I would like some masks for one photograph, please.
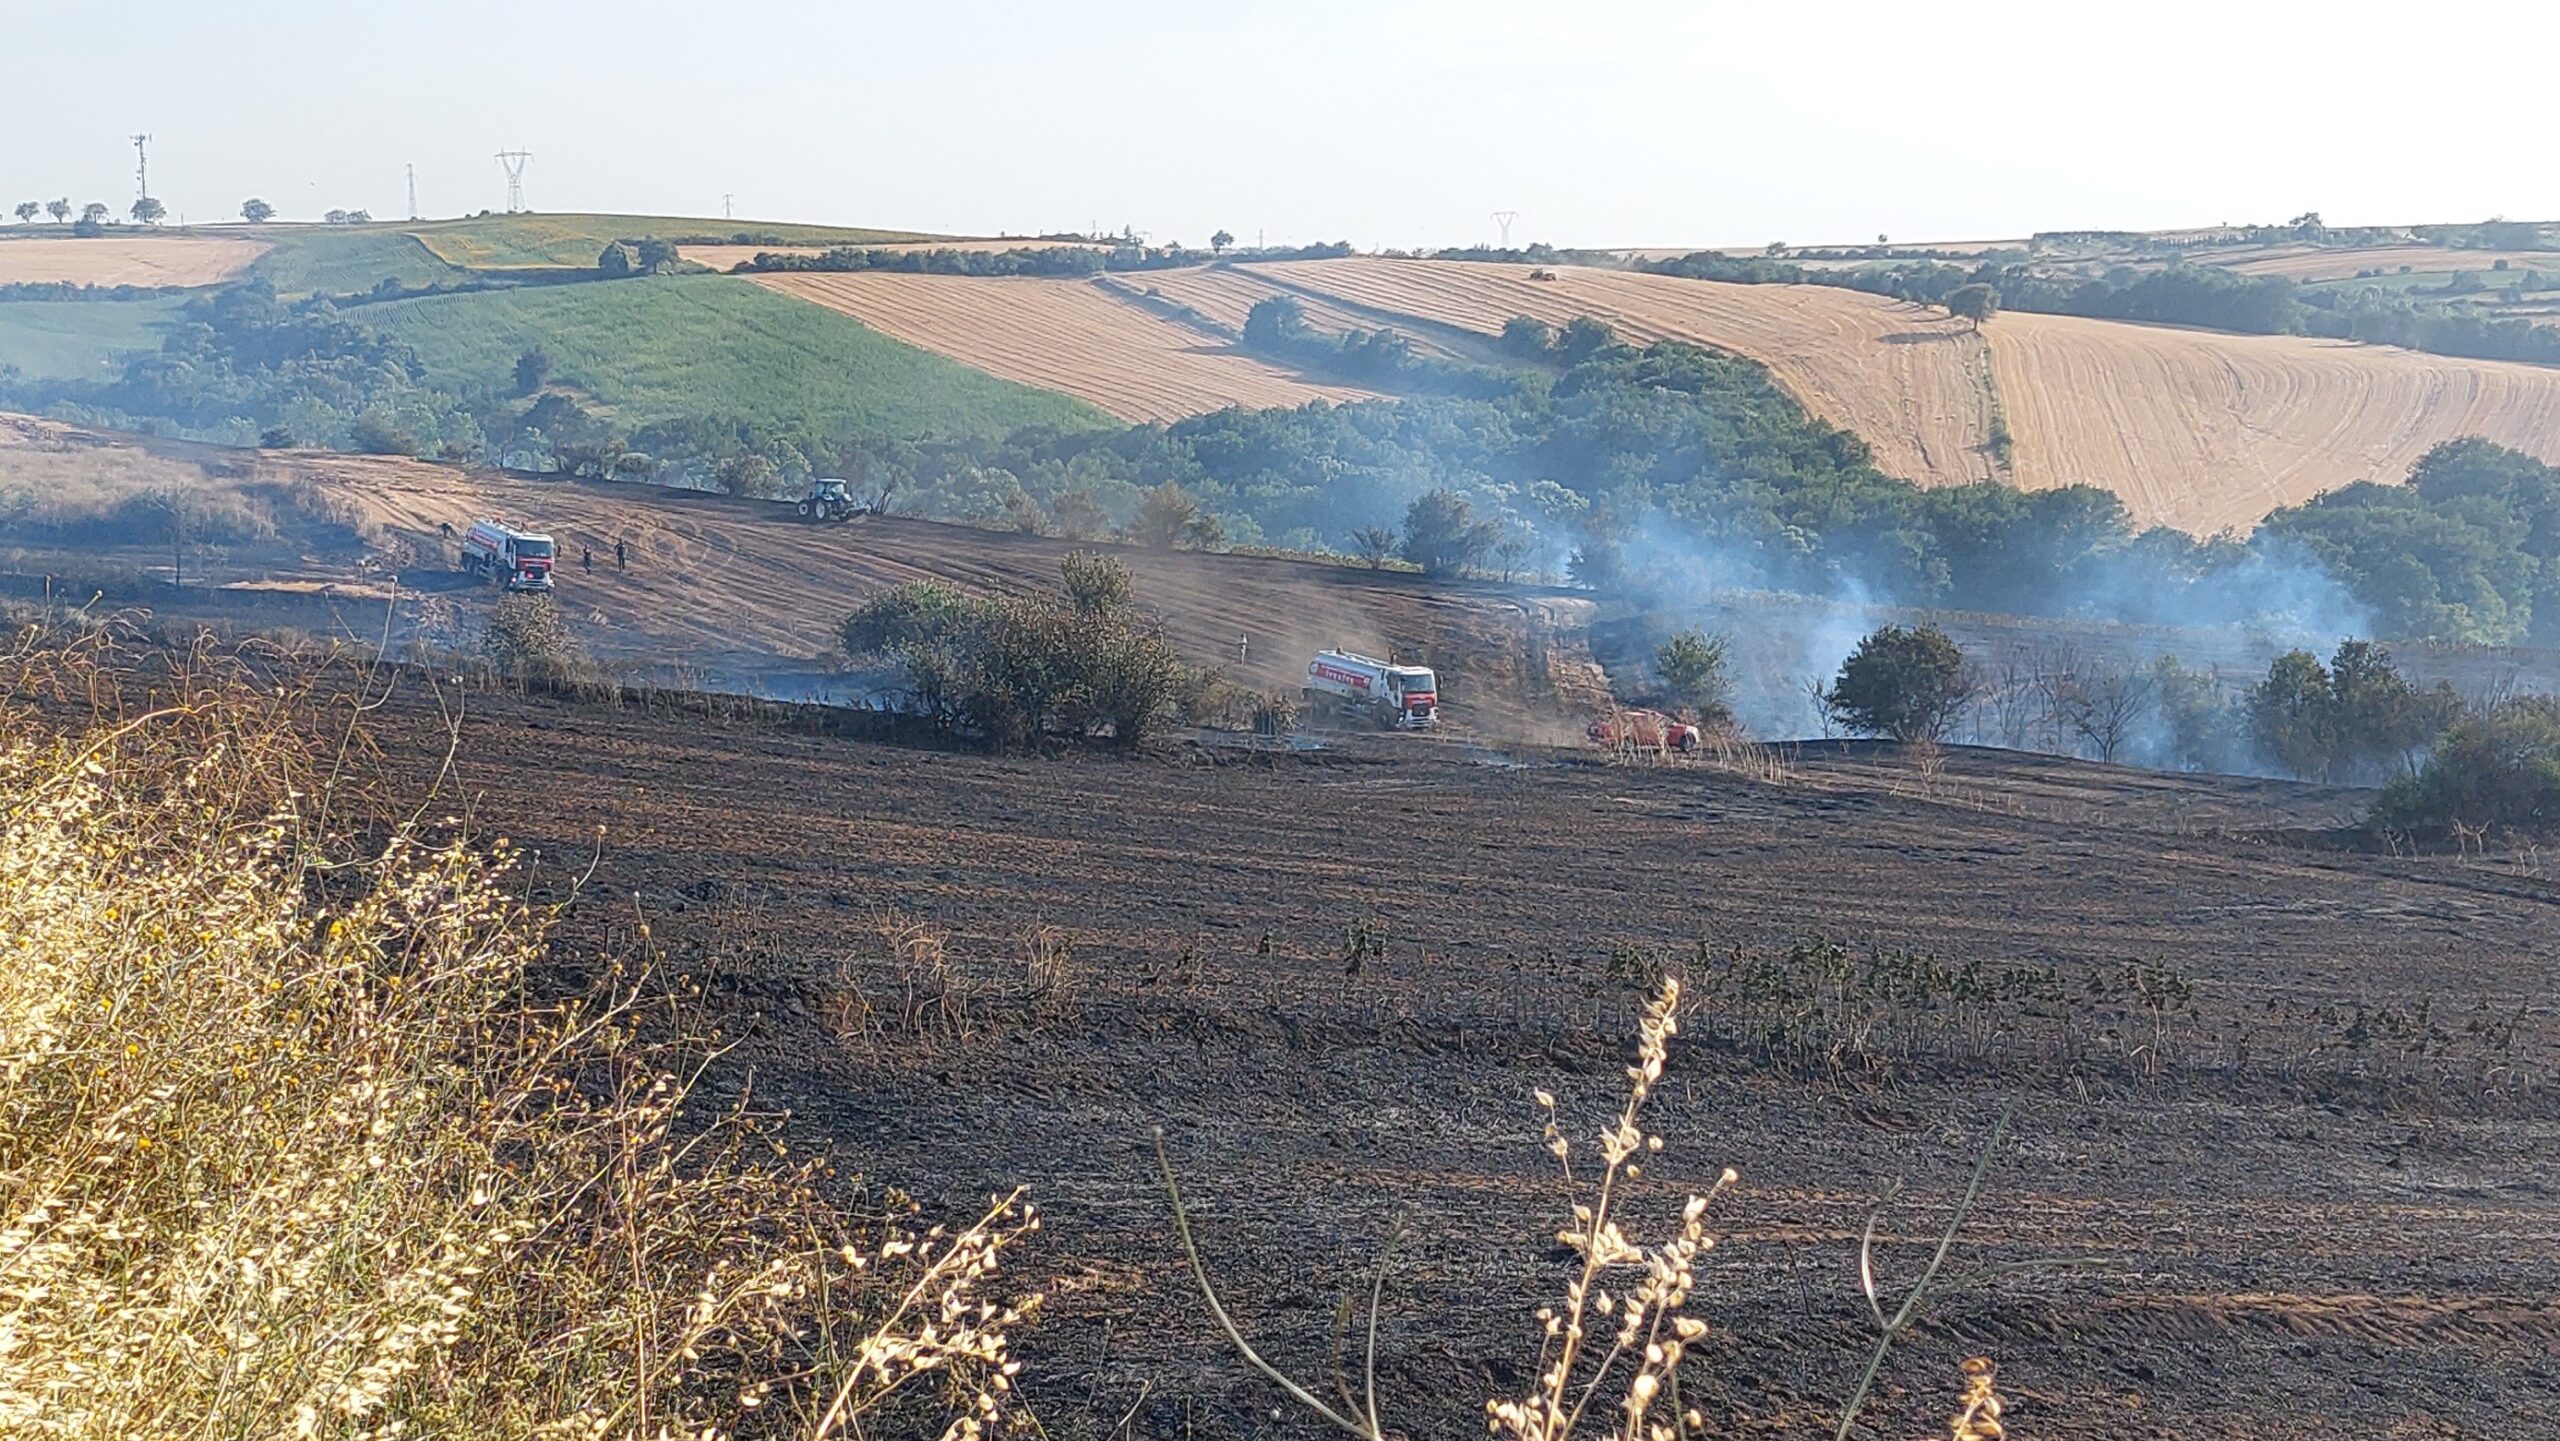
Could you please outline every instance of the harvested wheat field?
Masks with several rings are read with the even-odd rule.
[[[1241,332],[1253,306],[1266,299],[1287,297],[1298,301],[1306,323],[1315,330],[1336,334],[1380,328],[1385,322],[1321,298],[1289,289],[1250,269],[1227,265],[1135,273],[1111,278],[1114,286],[1142,295],[1152,291],[1164,299],[1188,307],[1229,330]],[[1409,323],[1400,329],[1420,353],[1446,356],[1450,349]]]
[[[1565,267],[1554,282],[1530,282],[1527,266],[1360,259],[1257,266],[1290,284],[1386,313],[1401,311],[1489,333],[1518,313],[1557,323],[1583,312],[1601,316],[1638,341],[1677,336],[1758,359],[1816,415],[1866,437],[1884,469],[1928,485],[1992,477],[1988,432],[1994,396],[2015,440],[2012,467],[1997,477],[2033,490],[2082,482],[2117,493],[2138,521],[2204,533],[2251,527],[2272,510],[2359,480],[2398,481],[2432,444],[2470,434],[2560,460],[2560,370],[2294,337],[2255,337],[2018,312],[2000,315],[1977,338],[1938,312],[1858,292],[1821,287],[1739,285]]]
[[[0,237],[0,284],[49,283],[103,286],[192,287],[214,284],[237,275],[271,248],[266,242],[242,238],[113,234],[96,238]]]
[[[1945,317],[1865,293],[1825,287],[1720,285],[1603,269],[1560,267],[1551,282],[1528,279],[1533,266],[1356,258],[1250,266],[1285,284],[1361,308],[1373,325],[1403,314],[1491,335],[1513,316],[1527,315],[1558,326],[1587,313],[1609,320],[1624,337],[1643,342],[1677,338],[1737,352],[1763,363],[1814,415],[1866,438],[1884,470],[1924,483],[1943,484],[1998,478],[1989,443],[1992,416],[1984,342]]]
[[[2560,459],[2560,371],[2520,364],[2466,360],[2310,338],[2221,335],[2061,316],[2009,314],[1991,323],[1992,353],[2023,482],[2038,487],[2085,481],[2116,492],[2137,517],[2200,533],[2251,527],[2270,511],[2358,480],[2400,481],[2425,450],[2446,439],[2475,434],[2551,459]]]
[[[1154,314],[1087,281],[866,272],[765,274],[749,277],[755,284],[850,315],[895,339],[933,350],[1003,378],[1073,395],[1127,421],[1169,421],[1226,407],[1287,408],[1311,402],[1374,399],[1375,393],[1347,386],[1310,383],[1171,318]]]
[[[2405,267],[2414,272],[2475,271],[2486,277],[2501,260],[2518,272],[2533,269],[2560,271],[2560,252],[2461,249],[2438,246],[2405,246],[2347,249],[2310,246],[2281,246],[2249,249],[2208,257],[2207,263],[2251,276],[2277,276],[2306,282],[2352,278],[2370,269],[2393,275]]]

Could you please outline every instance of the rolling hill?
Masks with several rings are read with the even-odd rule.
[[[0,235],[0,284],[51,283],[97,286],[194,287],[219,283],[241,274],[272,248],[268,242],[239,236],[197,236],[121,230],[89,239],[21,230]]]
[[[853,432],[913,439],[998,435],[1032,424],[1091,429],[1111,423],[1102,413],[1064,394],[1015,384],[888,337],[822,307],[803,305],[730,278],[694,275],[428,296],[361,307],[359,316],[414,346],[430,373],[449,385],[505,387],[519,355],[538,347],[553,359],[555,381],[574,387],[626,428],[691,416],[735,418],[782,428]]]
[[[939,352],[995,376],[1072,395],[1127,421],[1170,420],[1233,406],[1259,408],[1376,398],[1375,392],[1312,381],[1244,352],[1228,341],[1157,313],[1088,281],[1023,278],[979,278],[874,271],[851,273],[779,273],[748,277],[755,286],[855,318],[899,340]]]

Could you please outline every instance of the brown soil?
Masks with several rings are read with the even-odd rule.
[[[1622,958],[1825,935],[2078,975],[2159,960],[2192,979],[2196,1006],[2144,1061],[2105,1041],[2076,1065],[2025,1053],[1892,1071],[1780,1065],[1706,1040],[1716,1018],[1694,1016],[1653,1115],[1670,1146],[1637,1189],[1634,1213],[1655,1227],[1727,1163],[1742,1171],[1697,1309],[1716,1324],[1691,1383],[1720,1431],[1825,1437],[1868,1343],[1855,1240],[1873,1195],[1903,1177],[1879,1259],[1888,1288],[1908,1281],[1995,1116],[2017,1115],[1931,1318],[1890,1363],[1871,1434],[1930,1434],[1970,1352],[1999,1358],[2013,1434],[2054,1438],[2537,1435],[2560,1425],[2559,1110],[2524,1082],[2560,1060],[2547,1012],[2556,886],[2525,861],[2397,860],[2268,838],[2355,798],[2293,785],[2155,776],[2057,761],[1957,752],[1935,778],[1871,747],[1804,752],[1771,783],[1703,766],[1605,767],[1534,749],[1492,753],[1418,737],[1349,737],[1301,755],[1174,741],[1139,759],[988,760],[562,701],[473,693],[452,796],[547,857],[536,893],[555,896],[602,851],[565,924],[565,967],[647,925],[737,1045],[720,1084],[793,1109],[800,1140],[942,1208],[1028,1183],[1050,1217],[1029,1267],[1053,1298],[1027,1347],[1026,1395],[1054,1436],[1316,1436],[1216,1342],[1181,1273],[1144,1138],[1164,1125],[1230,1297],[1266,1350],[1319,1383],[1335,1305],[1394,1215],[1413,1218],[1381,1340],[1387,1421],[1414,1436],[1470,1434],[1485,1398],[1522,1385],[1536,1348],[1533,1309],[1559,1291],[1562,1190],[1538,1146],[1533,1089],[1557,1091],[1586,1133],[1609,1103],[1635,997]],[[955,964],[981,988],[966,1037],[923,1038],[888,1020],[848,1039],[827,1019],[854,985],[885,1016],[906,993],[877,936],[892,909],[948,930]],[[2432,1063],[2365,1049],[2313,1055],[2289,1019],[2325,1006],[2401,1016],[2425,1004],[2442,1021],[2535,1008],[2487,1087],[2463,1041]],[[409,676],[378,716],[392,768],[422,784],[445,756],[444,710]],[[1072,943],[1068,988],[1042,1005],[1024,997],[1025,936],[1045,923]],[[2027,817],[1929,797],[2016,792],[2043,798]],[[2204,809],[2233,827],[2206,834],[2162,822]],[[1356,927],[1384,948],[1346,961]]]

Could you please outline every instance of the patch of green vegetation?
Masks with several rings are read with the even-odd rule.
[[[721,416],[797,430],[916,439],[992,437],[1035,424],[1074,430],[1117,428],[1117,422],[1081,402],[993,377],[879,334],[844,316],[728,278],[696,275],[434,296],[363,307],[352,314],[413,347],[436,384],[459,389],[509,390],[519,357],[537,348],[550,358],[552,379],[588,393],[605,416],[626,429],[688,417]]]
[[[526,213],[414,224],[401,227],[447,265],[471,269],[593,267],[603,247],[615,240],[651,236],[673,240],[755,237],[748,243],[782,245],[875,245],[934,238],[920,233],[698,218],[611,215]]]
[[[441,260],[413,235],[385,227],[289,226],[263,229],[257,234],[275,245],[251,267],[250,276],[270,283],[279,296],[342,295],[370,291],[387,278],[411,288],[468,280],[468,273]],[[592,264],[595,258],[591,253],[583,263]]]
[[[14,367],[30,378],[46,380],[98,380],[114,372],[121,355],[160,349],[162,331],[187,301],[183,294],[145,300],[57,300],[0,302],[0,367]]]

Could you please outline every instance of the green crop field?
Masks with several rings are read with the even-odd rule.
[[[413,235],[382,227],[327,227],[299,225],[262,228],[254,233],[275,245],[251,267],[250,275],[272,284],[279,295],[289,298],[310,295],[344,295],[369,291],[388,277],[412,288],[467,279],[468,273],[441,260]]]
[[[350,313],[411,343],[437,383],[505,387],[520,353],[538,346],[553,359],[553,378],[583,390],[626,428],[683,417],[730,417],[824,432],[926,438],[995,435],[1033,424],[1102,429],[1118,424],[1100,411],[1065,396],[1008,382],[890,339],[846,317],[726,277],[694,275],[454,294],[363,306]]]
[[[159,349],[162,329],[188,300],[184,295],[172,295],[145,300],[0,300],[0,367],[13,367],[34,379],[107,379],[119,358],[132,352]]]
[[[918,233],[699,218],[527,213],[415,224],[402,227],[447,264],[472,269],[594,266],[602,249],[613,240],[653,236],[670,240],[752,234],[757,242],[789,245],[880,244],[935,238]]]

